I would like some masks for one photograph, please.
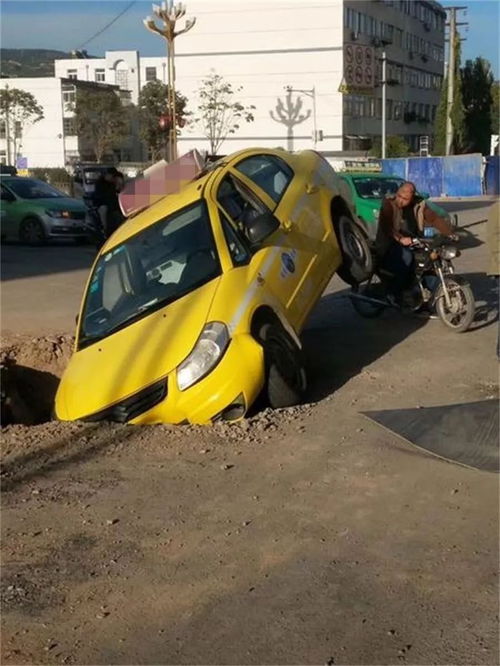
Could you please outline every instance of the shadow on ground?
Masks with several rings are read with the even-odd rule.
[[[96,249],[90,245],[77,246],[71,240],[43,247],[31,247],[15,243],[2,243],[1,248],[2,255],[1,270],[1,280],[6,281],[65,272],[90,269],[96,255]]]

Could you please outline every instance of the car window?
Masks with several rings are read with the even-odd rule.
[[[373,198],[380,199],[386,196],[395,194],[404,181],[396,178],[383,178],[357,177],[352,179],[353,180],[358,196],[364,199]]]
[[[224,213],[221,212],[220,216],[224,235],[233,263],[236,266],[244,264],[248,262],[250,255],[245,245],[243,238],[241,238],[233,224]]]
[[[13,179],[8,181],[9,188],[18,196],[23,199],[56,198],[61,198],[69,196],[42,181],[26,178],[20,178],[18,179]]]
[[[102,255],[96,263],[89,285],[81,319],[80,348],[105,337],[165,305],[178,299],[221,274],[220,264],[205,203],[201,201],[153,224]]]
[[[229,218],[234,224],[238,231],[246,237],[246,230],[248,225],[254,218],[267,212],[270,212],[268,208],[254,193],[249,191],[239,180],[229,174],[224,177],[221,183],[217,195],[217,201]]]
[[[284,161],[274,156],[268,155],[256,155],[245,159],[238,163],[235,168],[246,176],[271,197],[278,204],[288,185],[293,178],[293,171]]]

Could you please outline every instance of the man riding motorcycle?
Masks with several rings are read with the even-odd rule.
[[[380,267],[392,275],[390,283],[391,290],[397,302],[401,303],[404,299],[404,294],[412,285],[414,277],[414,255],[410,248],[413,238],[424,237],[424,227],[434,227],[442,235],[455,238],[448,220],[440,216],[427,205],[424,199],[416,194],[416,186],[410,182],[404,182],[395,194],[384,199],[379,215],[379,221],[375,243],[375,249]]]

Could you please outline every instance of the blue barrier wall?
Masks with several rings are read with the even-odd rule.
[[[408,158],[408,164],[407,179],[416,184],[419,191],[428,193],[434,197],[438,197],[442,194],[443,170],[443,162],[442,158]]]
[[[407,168],[407,159],[395,158],[393,159],[389,159],[381,160],[383,173],[387,173],[389,175],[395,175],[406,180],[407,178],[406,170]]]
[[[500,156],[491,156],[487,158],[485,181],[485,190],[486,194],[495,195],[500,195]]]
[[[429,193],[432,197],[447,196],[477,196],[483,193],[482,155],[478,154],[441,157],[396,158],[381,160],[383,173],[395,175],[415,183],[419,191]],[[496,178],[493,174],[492,179]]]
[[[470,155],[452,156],[443,158],[443,193],[448,196],[473,196],[482,194],[482,156],[479,154]]]

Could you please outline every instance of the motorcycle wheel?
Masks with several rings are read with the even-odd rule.
[[[379,303],[373,303],[356,297],[357,295],[372,298],[382,299],[385,297],[384,288],[380,280],[377,276],[373,276],[369,281],[361,284],[356,284],[352,286],[352,296],[350,299],[354,309],[361,317],[372,319],[381,315],[386,306]]]
[[[468,282],[456,276],[446,276],[445,280],[451,300],[451,307],[447,307],[442,284],[438,287],[435,298],[435,304],[436,312],[443,324],[457,333],[461,333],[467,331],[474,320],[476,307],[473,293]]]

